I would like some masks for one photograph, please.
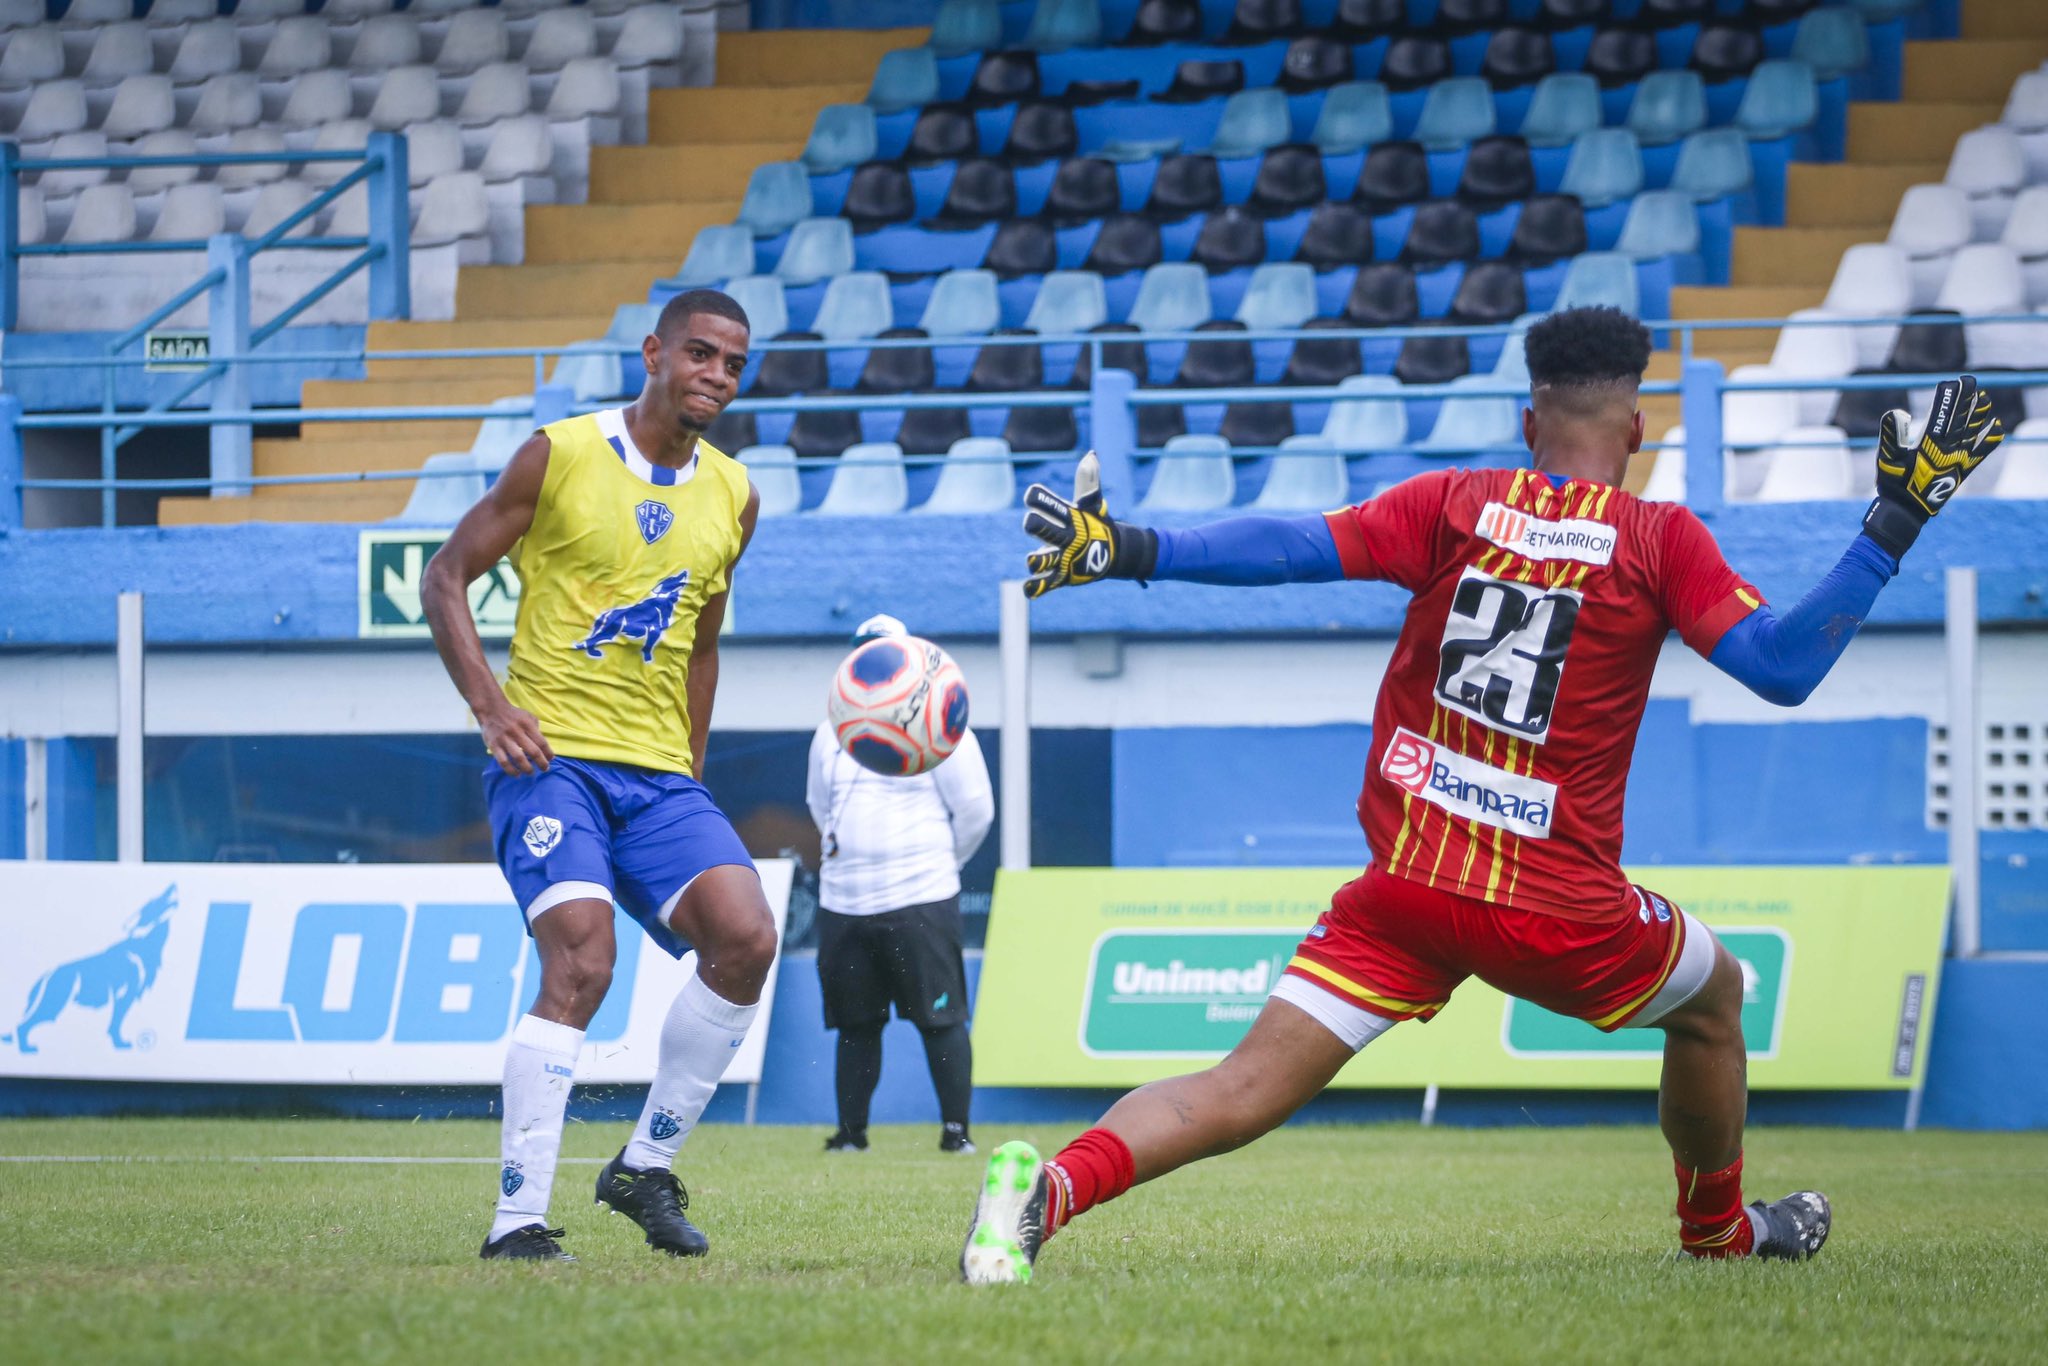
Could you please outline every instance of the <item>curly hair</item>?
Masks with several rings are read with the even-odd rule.
[[[671,298],[661,310],[654,332],[665,341],[673,337],[675,331],[686,326],[691,318],[700,313],[709,314],[727,319],[751,330],[750,322],[744,309],[738,301],[722,291],[700,288],[685,291]]]
[[[1635,318],[1609,305],[1568,309],[1545,317],[1530,327],[1525,337],[1525,352],[1532,388],[1588,388],[1638,384],[1647,366],[1652,348],[1649,331]]]

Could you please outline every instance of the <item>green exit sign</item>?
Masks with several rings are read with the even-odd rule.
[[[206,331],[153,331],[145,334],[145,370],[151,372],[184,372],[204,369],[210,358],[210,337]]]

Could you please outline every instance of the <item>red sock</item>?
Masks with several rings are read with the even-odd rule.
[[[1070,1143],[1046,1164],[1049,1194],[1044,1235],[1048,1238],[1076,1216],[1094,1206],[1117,1197],[1129,1189],[1135,1180],[1134,1158],[1127,1144],[1113,1132],[1098,1127],[1088,1130]]]
[[[1679,1193],[1676,1211],[1681,1223],[1680,1238],[1683,1250],[1692,1256],[1715,1259],[1747,1256],[1753,1251],[1754,1233],[1741,1199],[1742,1159],[1740,1153],[1732,1164],[1717,1172],[1700,1172],[1674,1161]]]

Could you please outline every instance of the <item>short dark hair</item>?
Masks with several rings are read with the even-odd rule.
[[[655,334],[665,341],[687,326],[691,318],[700,313],[706,313],[727,319],[751,330],[751,326],[745,311],[738,301],[722,291],[700,288],[685,291],[671,298],[663,308],[656,323]]]
[[[1530,327],[1525,337],[1525,355],[1532,388],[1602,388],[1640,384],[1652,350],[1650,332],[1635,318],[1609,305],[1567,309],[1544,318]]]

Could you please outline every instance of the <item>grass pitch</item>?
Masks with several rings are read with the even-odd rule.
[[[931,1128],[876,1130],[868,1154],[824,1157],[820,1130],[708,1127],[692,1137],[679,1165],[714,1250],[705,1262],[677,1262],[648,1252],[632,1226],[591,1206],[596,1166],[624,1140],[625,1125],[571,1126],[554,1201],[578,1266],[485,1265],[475,1258],[495,1192],[496,1126],[479,1122],[90,1120],[0,1122],[0,1362],[651,1361],[939,1362],[1232,1360],[1499,1361],[2040,1361],[2048,1325],[2048,1136],[1772,1129],[1751,1137],[1751,1192],[1774,1197],[1808,1183],[1829,1192],[1837,1210],[1832,1241],[1812,1264],[1692,1264],[1676,1259],[1668,1155],[1651,1129],[1428,1131],[1410,1127],[1294,1128],[1145,1188],[1084,1218],[1049,1245],[1032,1286],[969,1290],[954,1280],[980,1160],[939,1155]],[[275,1160],[308,1155],[484,1160],[373,1165]],[[987,1128],[983,1143],[1024,1136],[1049,1150],[1071,1133]],[[124,1162],[17,1161],[28,1156],[140,1158]]]

